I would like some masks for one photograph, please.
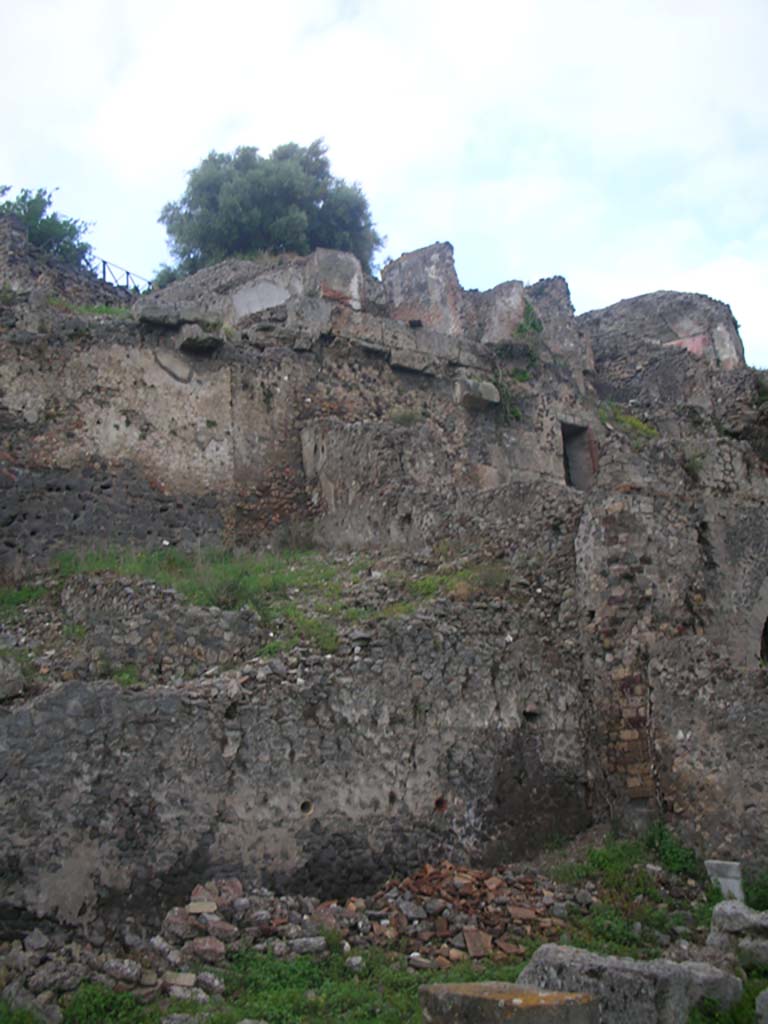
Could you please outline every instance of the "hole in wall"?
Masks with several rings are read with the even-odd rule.
[[[561,422],[561,429],[563,448],[563,460],[565,481],[567,485],[579,490],[587,490],[591,487],[597,467],[596,447],[589,428],[575,424],[565,422]]]
[[[437,813],[445,813],[447,806],[447,801],[443,796],[439,796],[434,803],[434,808]]]
[[[760,659],[762,664],[768,664],[768,621],[767,619],[763,626],[761,635],[760,652]]]
[[[313,805],[312,801],[308,800],[303,800],[300,806],[301,812],[305,815],[311,814],[313,809]]]
[[[388,800],[390,806],[394,806],[397,801],[397,796],[394,791],[390,790]]]

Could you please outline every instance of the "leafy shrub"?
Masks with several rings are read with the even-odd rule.
[[[505,425],[510,425],[522,419],[522,412],[517,403],[514,395],[501,372],[497,371],[494,375],[493,382],[499,393],[500,399],[499,409],[502,421]]]
[[[515,332],[517,336],[525,336],[532,333],[537,334],[543,332],[543,325],[532,305],[526,300],[524,308],[524,312],[522,320],[517,326]]]
[[[0,203],[0,215],[12,215],[17,217],[26,225],[29,242],[72,267],[86,267],[92,252],[91,247],[82,237],[89,226],[84,222],[48,212],[53,202],[52,194],[44,189],[39,189],[34,193],[28,189],[21,189],[15,199]],[[10,192],[10,186],[0,186],[0,199]]]
[[[661,822],[656,822],[649,830],[646,836],[646,847],[657,856],[661,864],[666,870],[676,874],[697,878],[703,878],[703,867],[696,855],[691,849],[683,845],[667,827]]]
[[[170,238],[170,247],[177,262],[176,273],[189,273],[230,256],[249,256],[261,251],[307,253],[320,246],[354,253],[367,271],[382,241],[373,225],[367,199],[358,185],[351,185],[331,175],[326,146],[320,138],[305,148],[292,143],[277,147],[267,159],[254,147],[239,147],[231,154],[212,152],[189,174],[187,188],[179,201],[166,204],[160,216]],[[174,269],[163,268],[157,276],[166,284]]]
[[[114,670],[112,674],[114,679],[122,686],[126,688],[138,685],[141,682],[137,666],[134,664],[129,664]]]

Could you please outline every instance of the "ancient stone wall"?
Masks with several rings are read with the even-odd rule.
[[[602,310],[591,311],[577,318],[578,329],[583,336],[590,340],[598,360],[629,343],[683,349],[695,357],[704,358],[710,366],[731,370],[744,364],[744,353],[736,322],[729,307],[724,303],[702,295],[664,291],[623,300]]]
[[[1,746],[19,784],[3,788],[0,821],[6,840],[1,857],[6,901],[76,920],[121,894],[149,902],[192,873],[222,872],[239,865],[259,866],[265,880],[330,894],[384,879],[389,873],[449,852],[465,857],[503,849],[509,856],[530,850],[548,834],[583,826],[591,817],[581,735],[579,658],[573,647],[567,656],[545,643],[499,600],[445,604],[372,628],[347,630],[336,654],[323,656],[298,648],[288,658],[252,660],[235,673],[131,693],[105,681],[62,683],[0,719]],[[546,597],[525,602],[535,618]],[[42,786],[48,795],[45,801],[27,799]]]
[[[18,218],[11,216],[0,216],[0,287],[34,302],[45,302],[57,297],[76,305],[95,305],[124,306],[132,304],[133,296],[129,291],[99,280],[95,275],[68,267],[28,243],[26,228]]]
[[[94,630],[93,650],[108,655],[107,622],[123,615],[137,626],[115,633],[113,656],[121,661],[148,646],[163,685],[128,693],[84,670],[2,708],[0,744],[15,781],[0,797],[8,903],[76,920],[129,897],[146,907],[191,879],[257,865],[265,880],[320,893],[363,885],[442,853],[479,859],[518,855],[599,815],[637,823],[659,813],[677,816],[706,852],[768,854],[757,834],[767,815],[760,788],[768,763],[755,729],[766,711],[760,660],[768,649],[768,529],[764,522],[768,436],[756,381],[744,368],[727,307],[698,296],[656,295],[575,320],[563,279],[470,293],[458,286],[449,245],[437,245],[394,261],[378,283],[363,277],[353,257],[330,253],[252,263],[232,260],[137,303],[136,320],[92,319],[6,304],[0,314],[0,556],[7,571],[66,547],[128,540],[147,546],[270,542],[275,525],[296,523],[328,548],[398,552],[434,565],[444,559],[492,560],[505,576],[501,593],[474,592],[361,628],[343,627],[339,650],[325,655],[301,646],[271,661],[255,653],[261,628],[249,619],[215,619],[221,642],[170,596],[155,609],[148,592],[114,594],[102,580],[66,597]],[[179,672],[164,664],[163,641],[242,661],[235,671],[206,676],[198,654],[179,655]],[[735,690],[731,725],[724,694]],[[49,790],[45,805],[29,794]]]

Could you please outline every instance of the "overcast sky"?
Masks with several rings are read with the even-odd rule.
[[[534,280],[560,273],[568,279],[577,313],[659,288],[700,291],[729,302],[742,328],[749,363],[768,367],[768,0],[474,0],[257,0],[196,5],[176,1],[26,0],[0,12],[0,83],[3,97],[0,139],[0,184],[57,189],[56,210],[94,223],[89,237],[98,254],[148,277],[169,257],[158,215],[164,203],[182,195],[187,173],[210,151],[254,144],[266,155],[280,143],[326,138],[334,175],[361,183],[387,245],[382,258],[447,239],[453,243],[462,285],[485,289],[507,279]]]

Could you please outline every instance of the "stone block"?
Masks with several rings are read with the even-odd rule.
[[[705,860],[705,866],[710,880],[719,886],[725,900],[731,900],[744,901],[741,865],[739,861]]]
[[[392,318],[406,322],[419,320],[426,327],[447,335],[458,335],[463,333],[463,295],[454,266],[453,248],[448,242],[435,244],[403,255],[383,268],[381,274],[389,314]]]
[[[491,346],[508,341],[515,336],[516,329],[523,319],[525,308],[525,296],[522,282],[512,281],[498,285],[483,295],[485,318],[483,326],[482,342]]]
[[[678,963],[666,960],[638,961],[629,958],[601,955],[570,947],[547,944],[538,949],[520,976],[520,984],[532,984],[551,991],[583,991],[593,994],[600,1002],[601,1024],[678,1024],[687,1020],[690,1011],[704,999],[714,1000],[721,1008],[727,1009],[740,999],[743,986],[739,979],[707,964],[696,962]]]
[[[454,401],[470,411],[477,411],[500,404],[500,397],[498,389],[491,382],[471,380],[466,378],[458,378],[454,384]]]
[[[535,988],[498,982],[439,984],[423,986],[418,990],[424,1024],[501,1024],[508,1021],[518,1021],[528,1024],[598,1024],[598,1003],[588,994],[565,992],[544,992]]]
[[[360,263],[353,254],[326,249],[317,249],[310,255],[305,268],[305,286],[308,294],[318,294],[327,301],[347,306],[355,310],[361,310],[363,289],[363,277]]]
[[[202,309],[188,302],[178,301],[169,301],[163,298],[158,298],[153,292],[141,297],[133,306],[133,315],[140,322],[167,327],[173,327],[189,323],[205,323],[206,315]]]
[[[330,329],[331,333],[353,342],[371,351],[382,353],[387,352],[391,346],[383,337],[384,329],[381,319],[368,313],[358,313],[346,307],[338,307],[333,310],[330,320]]]
[[[768,937],[768,911],[755,911],[748,907],[742,902],[734,900],[728,900],[717,904],[713,911],[711,926],[712,932],[720,932],[749,935],[755,937]]]
[[[740,963],[747,969],[754,968],[758,968],[762,969],[768,967],[768,939],[756,939],[746,938],[740,940],[738,944],[737,953]]]
[[[184,988],[191,988],[195,986],[198,977],[193,972],[186,972],[166,971],[163,975],[162,979],[163,983],[167,988],[172,986]]]
[[[756,1024],[768,1024],[768,988],[767,988],[758,995],[755,1006],[756,1015],[755,1018]]]
[[[0,654],[0,701],[19,696],[24,692],[25,685],[21,665],[11,655]]]
[[[186,912],[193,915],[202,914],[211,914],[216,912],[218,907],[216,902],[212,900],[204,900],[194,900],[186,905]]]
[[[390,363],[392,367],[399,369],[404,369],[416,372],[434,374],[435,366],[435,362],[430,353],[413,349],[393,349],[390,354]]]

